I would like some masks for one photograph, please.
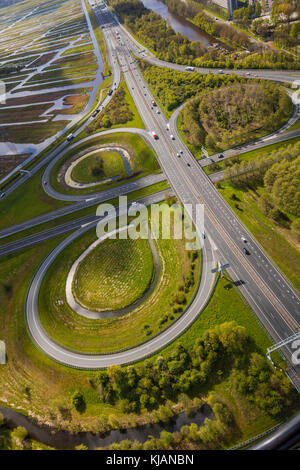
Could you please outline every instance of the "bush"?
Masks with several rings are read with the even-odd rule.
[[[71,398],[71,402],[73,406],[74,406],[76,410],[82,413],[86,409],[86,405],[85,400],[83,394],[79,391],[78,390],[74,392]]]

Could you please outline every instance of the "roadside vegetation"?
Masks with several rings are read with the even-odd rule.
[[[247,83],[247,80],[236,75],[225,75],[201,74],[197,72],[190,73],[176,71],[171,69],[154,66],[151,65],[144,60],[140,60],[139,63],[144,77],[158,101],[164,111],[171,112],[188,99],[193,97],[208,89],[210,90],[221,87],[223,85],[229,85],[235,83]]]
[[[284,149],[284,151],[290,147],[290,146],[299,142],[299,138],[297,137],[283,142],[279,142],[246,152],[240,153],[239,149],[232,149],[232,151],[229,158],[221,159],[217,162],[211,163],[203,167],[206,174],[212,174],[216,172],[230,168],[237,163],[245,162],[249,162],[252,160],[260,160],[262,165],[265,157],[268,157],[269,154],[276,150]]]
[[[299,288],[300,245],[299,210],[300,205],[299,192],[299,141],[284,148],[274,150],[262,158],[259,157],[237,163],[225,170],[225,181],[215,184],[223,196],[245,224],[295,286]]]
[[[189,144],[198,146],[203,144],[210,150],[224,150],[261,137],[279,128],[285,123],[292,113],[292,103],[285,90],[272,83],[262,81],[254,83],[235,83],[207,92],[202,92],[200,96],[191,101],[181,113],[181,128]]]
[[[140,116],[128,89],[126,83],[122,81],[119,88],[115,92],[110,102],[101,113],[98,114],[91,124],[87,126],[81,136],[92,133],[111,128],[122,127],[145,128],[144,124]]]

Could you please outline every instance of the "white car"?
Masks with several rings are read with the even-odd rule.
[[[245,237],[241,237],[241,240],[245,243],[247,243],[247,239]]]
[[[170,135],[171,140],[175,140],[175,138],[173,134]]]

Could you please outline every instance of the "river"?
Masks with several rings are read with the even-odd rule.
[[[100,447],[106,447],[113,443],[118,443],[123,440],[127,439],[132,441],[136,440],[143,443],[151,436],[158,438],[162,429],[171,432],[179,431],[183,425],[189,425],[194,422],[199,426],[203,425],[206,418],[213,419],[212,409],[205,403],[199,410],[190,415],[184,413],[180,413],[167,423],[157,423],[144,425],[124,430],[112,430],[105,434],[94,434],[90,432],[81,432],[73,434],[69,432],[51,428],[45,425],[39,424],[30,418],[10,409],[0,406],[0,410],[9,426],[13,427],[22,426],[26,428],[30,437],[44,444],[59,450],[71,450],[82,443],[92,451]]]
[[[158,0],[141,0],[146,7],[151,10],[162,16],[167,22],[175,31],[180,33],[191,41],[198,41],[207,46],[210,44],[209,36],[202,32],[195,26],[190,22],[183,18],[173,13],[168,9],[167,5],[162,2]]]

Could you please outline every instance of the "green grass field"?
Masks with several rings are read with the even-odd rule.
[[[127,176],[124,166],[123,160],[121,156],[118,152],[114,151],[100,151],[95,154],[82,160],[75,165],[71,173],[71,176],[74,181],[81,183],[85,183],[100,182],[107,178],[119,176],[121,178]],[[100,168],[100,164],[101,160],[103,163],[103,171],[98,174],[94,174],[94,170]]]
[[[152,278],[154,268],[151,249],[147,240],[140,239],[136,240],[127,239],[125,240],[115,239],[117,240],[108,240],[100,244],[90,253],[85,258],[78,267],[73,284],[73,292],[77,301],[82,305],[90,309],[100,310],[103,309],[116,310],[131,304],[143,295],[150,283]]]
[[[60,208],[68,204],[68,203],[51,198],[43,191],[42,184],[42,176],[44,169],[40,170],[13,192],[0,201],[0,229],[25,221],[29,219]]]
[[[126,174],[127,181],[139,178],[159,171],[159,166],[154,152],[141,137],[130,133],[120,133],[116,132],[115,134],[103,136],[99,136],[78,145],[75,149],[68,152],[57,162],[52,171],[50,179],[52,187],[59,192],[66,194],[78,194],[78,190],[74,190],[63,185],[58,182],[58,175],[60,172],[63,165],[83,151],[102,146],[108,144],[118,144],[128,150],[132,158],[130,162],[131,166],[132,174],[129,178]],[[97,186],[80,190],[80,194],[88,194],[97,191],[108,189],[119,185],[121,181],[117,182],[110,182]]]

